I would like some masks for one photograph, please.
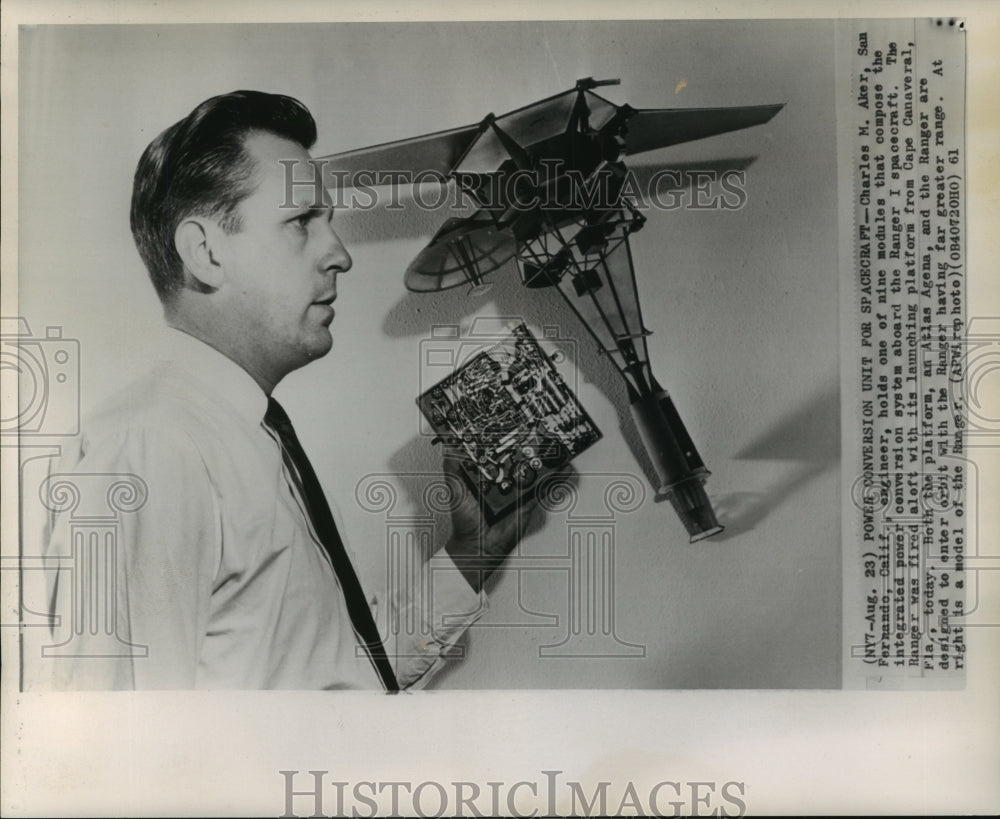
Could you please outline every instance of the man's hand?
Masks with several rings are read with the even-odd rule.
[[[522,500],[515,509],[495,523],[488,524],[478,501],[465,483],[460,471],[460,454],[455,450],[446,447],[444,454],[444,472],[447,480],[452,486],[454,502],[451,508],[453,533],[445,548],[455,564],[475,591],[479,593],[485,581],[503,562],[524,534],[529,524],[537,515],[538,502],[529,496]]]

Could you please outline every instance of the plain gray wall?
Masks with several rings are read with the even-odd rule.
[[[308,104],[319,124],[317,156],[469,123],[569,88],[581,76],[622,78],[622,86],[600,90],[612,101],[646,108],[786,103],[785,109],[765,126],[646,154],[632,162],[640,179],[665,166],[746,168],[748,202],[738,211],[652,211],[633,248],[654,370],[673,398],[713,474],[707,488],[727,529],[723,537],[691,545],[669,505],[647,501],[615,522],[615,629],[623,641],[645,647],[644,657],[540,658],[539,647],[559,642],[566,630],[566,572],[508,572],[491,585],[491,610],[466,642],[467,658],[439,678],[439,688],[649,687],[840,687],[840,586],[839,419],[833,29],[832,22],[636,22],[613,23],[48,27],[21,30],[19,310],[39,336],[51,324],[81,343],[81,401],[87,409],[140,371],[153,351],[162,321],[158,304],[132,244],[127,222],[131,180],[138,155],[154,136],[208,96],[244,87],[290,94]],[[580,474],[581,507],[598,502],[606,479],[590,473],[631,473],[643,480],[620,386],[568,309],[553,294],[521,289],[512,264],[495,275],[493,289],[480,297],[453,290],[437,299],[407,294],[401,274],[443,218],[413,208],[344,213],[336,223],[354,258],[354,270],[340,278],[332,354],[288,378],[279,390],[327,490],[340,507],[366,582],[377,585],[384,572],[385,520],[353,503],[355,488],[368,474],[434,471],[440,456],[419,431],[414,399],[421,389],[420,344],[435,323],[469,323],[476,316],[521,316],[535,329],[558,324],[582,401],[606,437],[573,464]],[[566,553],[566,519],[554,514],[520,546],[525,557]],[[416,504],[406,478],[399,478],[400,514]],[[529,611],[558,616],[551,626]]]

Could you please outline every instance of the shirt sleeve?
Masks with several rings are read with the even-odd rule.
[[[485,593],[476,593],[454,564],[450,556],[442,549],[425,562],[414,567],[416,576],[403,580],[398,588],[386,590],[385,596],[389,601],[389,607],[378,606],[379,598],[375,602],[375,614],[381,633],[387,635],[386,647],[401,688],[411,690],[423,689],[451,656],[458,655],[456,644],[469,626],[489,611]]]
[[[52,644],[41,649],[40,668],[55,689],[171,689],[196,687],[199,654],[207,631],[213,583],[222,556],[218,501],[197,446],[185,434],[157,429],[132,428],[91,440],[58,466],[47,482],[51,510],[45,556],[60,565],[51,584],[50,607],[55,615]]]

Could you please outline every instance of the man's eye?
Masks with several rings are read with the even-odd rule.
[[[333,215],[333,208],[322,209],[308,210],[290,220],[289,223],[295,227],[296,231],[308,232],[309,226],[318,216],[320,210],[325,211],[325,216],[328,221],[332,221]]]
[[[288,220],[287,223],[296,234],[307,235],[309,228],[309,223],[311,219],[311,214],[307,212]]]

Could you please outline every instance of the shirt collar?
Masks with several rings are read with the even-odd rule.
[[[234,361],[205,342],[185,332],[172,328],[167,328],[165,355],[168,361],[199,381],[202,386],[232,405],[253,425],[259,425],[264,417],[268,402],[267,396],[250,374]]]

